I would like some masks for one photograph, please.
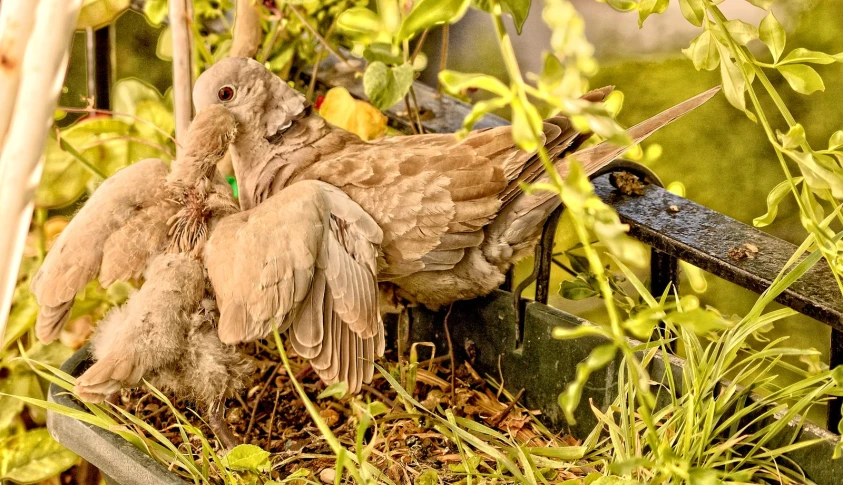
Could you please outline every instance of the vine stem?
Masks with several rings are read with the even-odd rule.
[[[292,5],[288,5],[288,7],[311,34],[323,45],[326,50],[343,63],[358,74],[363,75],[362,71],[357,67],[349,63],[349,61],[335,49],[330,44],[306,19],[296,7]]]

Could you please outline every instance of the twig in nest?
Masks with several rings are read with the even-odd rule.
[[[415,116],[415,121],[417,124],[418,130],[421,135],[425,133],[420,116],[420,107],[416,97],[414,89],[411,84],[409,91],[410,96],[412,100],[414,107],[413,113]]]
[[[440,60],[439,72],[445,71],[447,64],[449,41],[449,24],[444,24],[441,31],[442,35],[441,43]],[[441,93],[442,89],[441,83],[437,75],[437,91]]]
[[[279,401],[281,389],[279,387],[276,391],[276,396],[271,416],[270,417],[269,426],[267,434],[266,450],[270,448],[274,422],[274,417],[275,417]]]
[[[405,108],[407,112],[407,119],[412,130],[414,134],[420,134],[416,125],[415,121],[413,117],[413,111],[409,100],[409,96],[405,94],[404,98]]]
[[[296,15],[299,20],[308,30],[330,53],[358,74],[362,75],[363,73],[359,68],[349,63],[347,59],[331,46],[325,38],[320,34],[316,30],[313,26],[309,24],[302,14],[298,10],[295,6],[289,4],[288,8]]]
[[[272,382],[282,366],[282,364],[278,363],[273,370],[269,377],[265,382],[261,390],[257,396],[252,409],[250,419],[246,431],[244,435],[244,439],[248,439],[255,422],[257,408],[259,405],[271,382]]]
[[[373,395],[380,400],[389,407],[393,409],[396,405],[395,402],[379,391],[370,385],[366,384],[363,384],[361,389]]]
[[[497,394],[496,393],[496,397],[499,401],[504,388],[504,386],[505,380],[502,371],[501,365],[502,355],[499,355],[498,358],[497,365],[499,374],[500,382]]]
[[[451,405],[454,406],[456,402],[455,397],[455,379],[456,365],[451,337],[449,329],[449,323],[448,321],[453,308],[453,302],[449,307],[449,309],[444,319],[444,327],[448,348],[448,353],[451,365],[450,374],[450,381]]]
[[[510,403],[508,403],[505,409],[499,413],[493,416],[489,421],[489,425],[494,428],[499,426],[499,425],[503,420],[512,410],[517,403],[523,396],[525,394],[525,390],[523,387]]]

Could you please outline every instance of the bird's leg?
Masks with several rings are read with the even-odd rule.
[[[224,406],[225,399],[223,396],[209,406],[208,415],[208,424],[217,437],[226,449],[230,450],[237,446],[240,442],[234,435],[225,419]]]

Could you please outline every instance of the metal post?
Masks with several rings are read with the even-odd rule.
[[[111,110],[110,96],[111,92],[111,42],[110,27],[107,26],[97,30],[90,29],[86,31],[87,38],[88,88],[88,95],[94,97],[94,107],[98,109]]]
[[[829,365],[832,370],[839,365],[843,365],[843,332],[832,327],[830,348]],[[828,420],[827,424],[828,430],[838,434],[841,420],[841,406],[843,406],[843,397],[838,396],[832,399],[828,404],[827,416]]]

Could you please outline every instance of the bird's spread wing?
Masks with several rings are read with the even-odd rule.
[[[295,352],[311,360],[314,370],[328,383],[346,381],[352,391],[359,390],[361,383],[373,374],[373,354],[382,355],[384,349],[383,324],[379,317],[377,279],[379,246],[382,241],[382,231],[370,216],[339,189],[318,181],[305,181],[291,185],[253,209],[224,218],[214,227],[204,252],[205,262],[221,313],[219,327],[220,339],[227,344],[267,337],[276,321],[281,331],[288,329]]]
[[[32,291],[42,306],[36,326],[38,338],[46,342],[54,339],[67,319],[75,296],[89,282],[99,275],[102,283],[106,286],[114,281],[139,276],[142,272],[150,255],[158,253],[158,249],[166,240],[167,231],[166,222],[170,214],[158,204],[166,198],[164,185],[168,169],[163,161],[156,159],[146,159],[121,170],[104,182],[89,199],[81,210],[71,221],[58,238],[32,282]]]

